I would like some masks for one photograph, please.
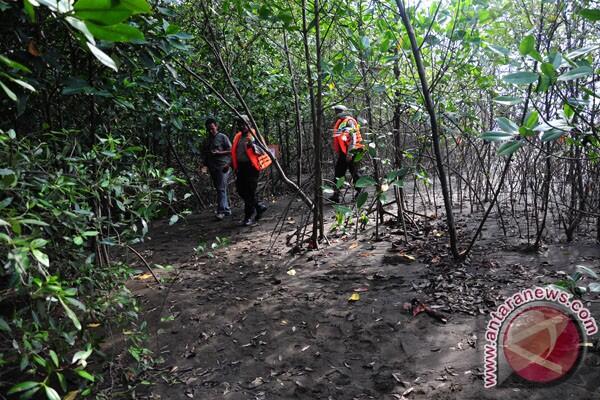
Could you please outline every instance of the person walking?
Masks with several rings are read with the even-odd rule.
[[[349,170],[352,177],[353,185],[359,179],[358,166],[355,160],[355,154],[353,150],[363,148],[362,139],[360,132],[360,127],[357,121],[351,114],[346,106],[342,105],[337,105],[333,107],[337,118],[333,127],[333,149],[337,156],[334,173],[336,184],[338,178],[345,177],[346,172]],[[337,204],[340,200],[340,192],[336,185],[334,193],[329,199]]]
[[[232,164],[233,168],[236,172],[236,185],[238,193],[244,202],[244,219],[241,224],[244,226],[250,226],[256,221],[260,220],[267,207],[262,203],[258,201],[257,194],[257,188],[260,171],[267,168],[271,163],[271,159],[257,144],[255,135],[255,131],[251,128],[251,124],[248,116],[244,115],[238,121],[238,131],[234,138],[231,152]]]
[[[204,157],[204,165],[208,168],[212,181],[217,193],[217,203],[216,218],[221,221],[226,216],[231,215],[227,191],[230,172],[231,154],[231,143],[228,137],[224,134],[219,132],[217,121],[212,118],[208,118],[205,122],[205,126],[208,133],[203,152]]]

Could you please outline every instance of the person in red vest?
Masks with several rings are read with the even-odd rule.
[[[251,127],[250,119],[245,114],[238,121],[238,131],[234,137],[231,151],[232,165],[237,177],[236,181],[236,185],[238,193],[245,202],[243,226],[249,226],[260,219],[267,208],[264,204],[258,201],[257,194],[257,188],[260,171],[267,168],[271,163],[271,159],[257,144],[257,140],[255,136],[255,132]]]
[[[359,179],[358,166],[354,160],[355,154],[352,150],[363,148],[362,139],[360,132],[360,127],[356,119],[350,113],[348,108],[343,105],[337,105],[333,107],[337,117],[333,129],[333,149],[337,156],[337,160],[335,166],[335,181],[345,176],[347,170],[349,170],[354,184]],[[336,203],[340,201],[340,193],[336,186],[334,194],[329,199]]]

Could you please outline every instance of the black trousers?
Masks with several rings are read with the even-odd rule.
[[[350,161],[347,160],[346,155],[340,152],[338,155],[337,161],[335,165],[335,181],[338,178],[344,177],[347,171],[349,170],[352,177],[352,182],[355,183],[360,177],[358,171],[358,165],[354,161],[354,155]]]
[[[259,176],[259,172],[253,167],[251,163],[247,162],[248,163],[239,163],[237,173],[236,185],[238,193],[245,203],[244,211],[245,215],[245,219],[251,219],[259,204],[256,194]]]

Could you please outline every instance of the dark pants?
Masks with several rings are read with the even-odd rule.
[[[244,211],[245,215],[245,219],[251,219],[258,207],[259,204],[256,193],[258,184],[259,172],[249,163],[239,163],[238,165],[236,185],[238,193],[245,203]]]
[[[337,161],[335,165],[335,179],[339,178],[344,177],[347,171],[349,170],[352,177],[353,184],[360,178],[358,171],[358,165],[354,161],[354,155],[350,161],[348,161],[345,154],[339,153]]]
[[[213,184],[216,190],[217,194],[217,214],[230,214],[230,210],[228,201],[227,186],[228,188],[229,169],[227,172],[223,172],[224,167],[213,167],[209,169]]]
[[[360,177],[358,171],[358,164],[354,160],[354,155],[350,161],[347,160],[346,155],[340,152],[335,166],[335,178],[334,180],[337,185],[337,179],[340,178],[345,177],[347,171],[349,170],[352,178],[352,182],[354,185]],[[332,197],[335,201],[339,200],[340,193],[336,186],[334,194]]]

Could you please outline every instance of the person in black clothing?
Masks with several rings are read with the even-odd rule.
[[[214,186],[217,192],[217,206],[216,215],[217,219],[221,220],[226,216],[231,214],[229,205],[227,189],[230,172],[229,166],[231,162],[231,143],[228,137],[224,134],[219,132],[216,120],[212,118],[208,118],[205,123],[206,129],[208,133],[208,137],[205,143],[203,153],[204,163],[208,168]]]
[[[267,208],[265,205],[258,201],[257,194],[257,189],[260,171],[255,165],[259,155],[264,154],[255,143],[255,139],[251,133],[249,118],[244,115],[238,122],[238,131],[235,136],[232,149],[232,164],[237,173],[236,184],[238,193],[244,201],[244,219],[242,223],[243,226],[249,226],[260,219]]]

